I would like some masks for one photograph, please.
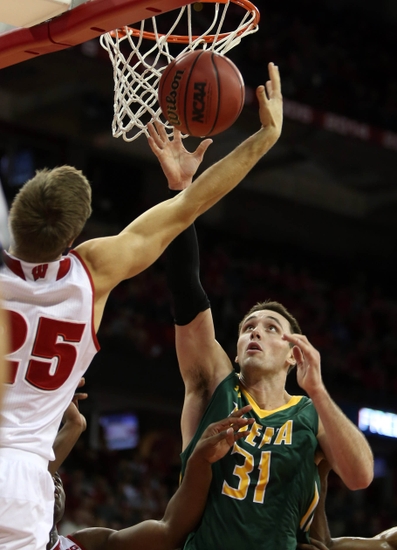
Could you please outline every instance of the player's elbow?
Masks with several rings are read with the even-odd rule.
[[[349,480],[345,482],[348,488],[354,491],[358,490],[365,489],[370,485],[373,480],[374,476],[373,468],[366,468],[359,472],[355,472],[355,474],[349,478]]]

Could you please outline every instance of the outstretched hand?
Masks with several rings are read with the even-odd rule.
[[[286,334],[283,335],[283,339],[294,345],[292,350],[297,366],[297,381],[300,387],[305,390],[310,397],[318,390],[323,389],[323,385],[321,373],[321,362],[320,353],[311,345],[306,336],[299,334]]]
[[[283,103],[281,91],[281,81],[278,67],[273,63],[269,63],[268,68],[270,80],[267,81],[265,86],[259,86],[256,91],[257,96],[259,103],[259,114],[261,123],[264,129],[274,130],[278,138],[281,133],[283,118]]]
[[[254,418],[243,418],[243,415],[252,409],[252,405],[248,405],[234,412],[227,418],[209,425],[203,433],[195,448],[194,453],[199,454],[203,460],[213,463],[224,457],[234,443],[248,434],[249,430],[243,428],[249,426],[254,422]]]
[[[203,159],[205,153],[212,142],[212,139],[204,139],[193,153],[186,150],[182,142],[181,134],[179,130],[174,127],[173,134],[173,139],[169,138],[163,124],[158,122],[148,124],[148,142],[151,149],[159,160],[164,173],[168,181],[169,189],[182,190],[189,186],[197,170]]]

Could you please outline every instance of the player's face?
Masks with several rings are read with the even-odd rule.
[[[290,329],[289,322],[280,314],[271,310],[262,310],[253,313],[246,318],[242,326],[237,345],[237,360],[242,370],[253,367],[258,367],[267,372],[277,372],[283,369],[287,369],[295,362],[292,354],[291,348],[288,342],[282,339],[283,333],[291,333]]]
[[[64,514],[65,506],[65,494],[62,481],[58,473],[56,472],[53,477],[54,485],[54,495],[55,499],[54,506],[54,523],[57,524],[62,518]]]

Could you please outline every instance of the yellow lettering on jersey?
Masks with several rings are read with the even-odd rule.
[[[260,503],[263,504],[265,495],[265,491],[269,480],[270,474],[270,469],[271,451],[263,451],[261,454],[261,458],[258,467],[260,473],[257,484],[255,489],[253,501],[256,503]]]
[[[249,474],[253,471],[254,465],[254,460],[253,456],[235,443],[231,454],[237,453],[241,455],[245,458],[243,465],[236,465],[232,474],[238,478],[238,487],[236,488],[231,487],[226,481],[223,482],[222,493],[232,498],[243,500],[246,498],[250,482]]]
[[[292,432],[293,422],[292,420],[288,420],[280,429],[274,442],[275,445],[279,445],[283,443],[287,445],[291,445],[292,441]]]
[[[250,431],[248,435],[244,440],[252,446],[256,446],[255,438],[261,435],[263,427],[259,424],[256,422],[253,423],[251,427]],[[243,428],[246,429],[246,427]]]
[[[264,445],[266,444],[270,444],[273,436],[274,434],[274,428],[272,427],[266,427],[266,429],[261,442],[258,448],[260,448]]]

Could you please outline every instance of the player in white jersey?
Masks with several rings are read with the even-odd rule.
[[[212,476],[212,464],[224,456],[233,444],[249,433],[247,427],[254,421],[243,416],[251,410],[250,405],[238,410],[224,420],[211,424],[204,432],[188,462],[187,469],[181,485],[168,504],[162,521],[148,520],[128,528],[117,531],[105,528],[90,528],[80,530],[67,537],[59,536],[56,527],[63,517],[65,505],[65,495],[61,479],[56,470],[70,452],[86,425],[85,419],[79,412],[76,406],[72,401],[65,414],[65,424],[57,436],[54,447],[56,459],[50,468],[54,476],[55,493],[54,524],[46,550],[172,550],[181,546],[190,530],[196,526],[204,508]]]
[[[148,267],[159,257],[171,240],[239,183],[256,163],[276,142],[281,132],[282,120],[282,101],[278,68],[269,63],[270,80],[257,90],[261,128],[231,153],[201,174],[193,185],[176,197],[157,205],[137,218],[118,235],[86,241],[76,248],[76,253],[62,258],[62,254],[78,236],[91,212],[91,189],[86,179],[80,171],[68,166],[39,171],[19,192],[10,208],[11,246],[0,275],[6,306],[10,311],[12,340],[9,357],[11,370],[7,394],[0,423],[0,550],[15,550],[21,548],[44,550],[52,523],[53,489],[46,469],[57,427],[81,375],[87,368],[97,347],[95,338],[110,291],[123,280],[133,277]],[[163,169],[169,155],[171,167],[179,148],[173,146],[182,139],[176,130],[173,141],[168,139],[165,129],[159,124],[156,130],[151,124],[149,144],[154,152],[163,151]],[[191,156],[190,172],[196,171],[211,140],[205,140]],[[78,300],[84,300],[78,309]]]

